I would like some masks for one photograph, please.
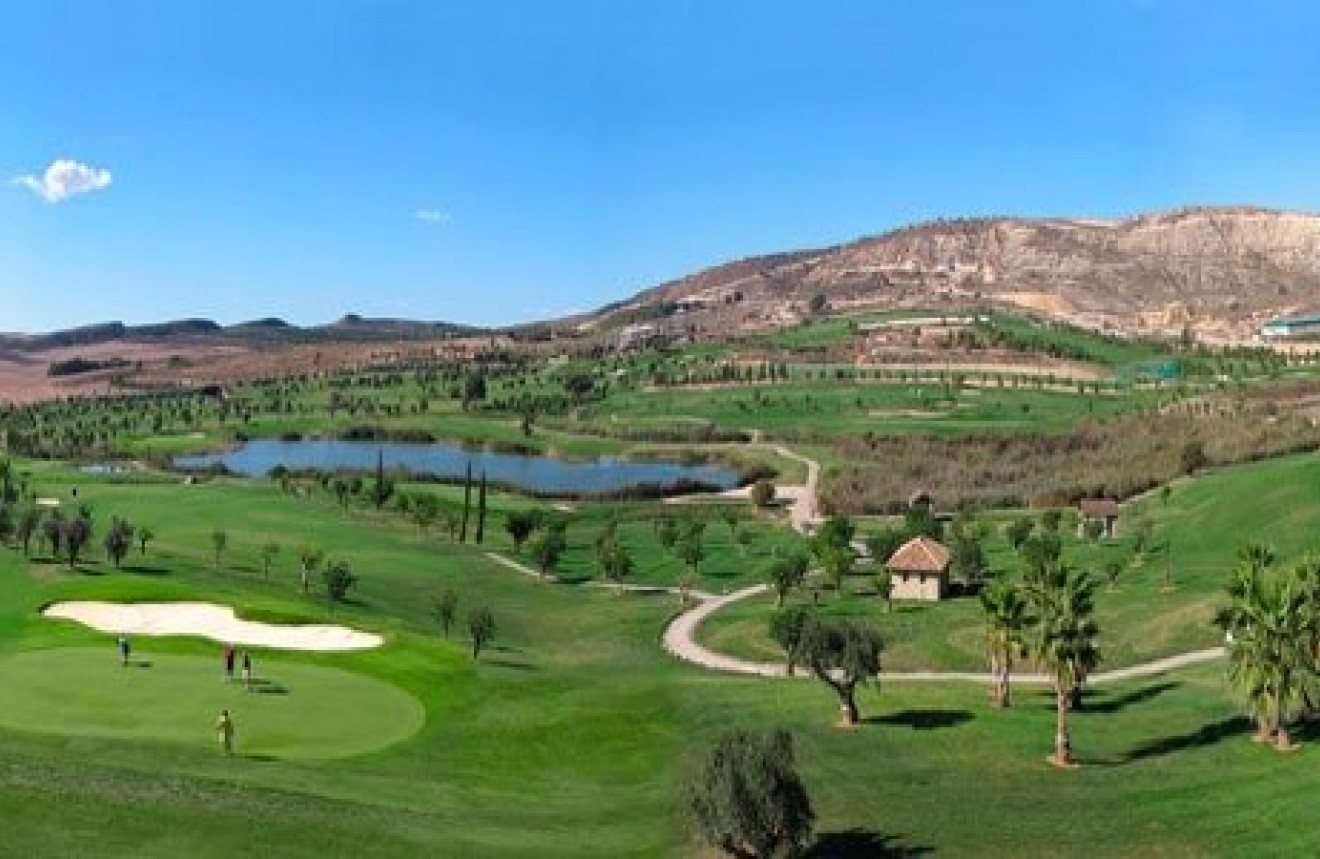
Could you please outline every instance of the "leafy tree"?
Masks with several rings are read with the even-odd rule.
[[[721,511],[720,516],[730,531],[730,538],[735,541],[738,535],[738,531],[740,522],[740,517],[735,509],[726,507]]]
[[[601,574],[604,579],[617,585],[632,574],[634,566],[633,560],[627,549],[614,540],[610,540],[599,557],[599,565]]]
[[[261,551],[261,555],[263,566],[263,576],[269,577],[271,567],[281,551],[281,546],[277,541],[269,540],[263,544]]]
[[[690,532],[676,547],[678,556],[694,575],[698,575],[700,565],[705,557],[705,550],[700,535]]]
[[[1072,749],[1068,723],[1069,712],[1090,672],[1100,662],[1100,651],[1097,643],[1098,627],[1094,619],[1095,580],[1088,574],[1060,564],[1046,570],[1042,579],[1026,584],[1026,595],[1035,616],[1031,647],[1036,661],[1053,677],[1056,703],[1056,729],[1053,762],[1060,767],[1072,764]]]
[[[767,578],[776,593],[776,608],[782,607],[789,593],[795,588],[800,586],[805,579],[809,566],[809,561],[805,555],[795,553],[775,559],[770,565],[767,571]]]
[[[924,536],[938,540],[943,540],[943,525],[929,505],[923,504],[908,506],[904,513],[904,529],[905,538]]]
[[[549,528],[540,534],[532,543],[530,547],[530,553],[540,572],[543,579],[548,577],[554,569],[566,547],[566,541],[562,532],[554,528]]]
[[[877,564],[884,565],[888,560],[898,549],[906,539],[904,534],[891,528],[883,528],[865,538],[865,544],[872,558]]]
[[[419,492],[411,495],[408,507],[408,515],[421,532],[425,533],[435,522],[439,515],[440,507],[440,500],[435,494],[428,492]]]
[[[485,376],[479,373],[470,373],[464,379],[462,391],[462,409],[467,410],[472,403],[485,400],[487,396],[487,384]]]
[[[949,569],[951,574],[966,585],[977,586],[982,582],[986,574],[987,564],[981,540],[972,534],[959,533],[952,540]]]
[[[595,380],[589,373],[575,373],[564,380],[564,388],[575,403],[580,403],[590,396],[595,388]]]
[[[62,553],[66,519],[60,510],[54,509],[42,521],[42,535],[53,557],[57,562]]]
[[[801,648],[803,661],[817,678],[831,688],[839,698],[843,725],[854,726],[860,720],[856,701],[856,686],[876,676],[880,670],[880,657],[883,646],[879,634],[870,627],[855,621],[830,621],[813,617],[804,630]]]
[[[214,561],[215,569],[220,570],[223,556],[228,544],[228,536],[227,532],[221,529],[215,529],[211,534],[211,539],[214,555]]]
[[[24,508],[19,514],[15,528],[15,539],[22,544],[24,555],[31,556],[30,546],[32,537],[41,530],[41,512],[38,508],[30,506]]]
[[[534,532],[538,525],[538,517],[531,511],[512,511],[506,516],[505,529],[514,543],[515,552],[521,552],[523,544]]]
[[[1023,544],[1031,535],[1034,528],[1034,522],[1029,516],[1019,516],[1004,527],[1004,534],[1007,541],[1014,550],[1019,550]]]
[[[471,642],[473,660],[478,659],[481,650],[494,639],[497,630],[494,616],[488,608],[480,607],[471,610],[468,615],[468,626]]]
[[[1188,441],[1183,448],[1180,455],[1180,464],[1182,473],[1190,475],[1210,464],[1203,444],[1200,440],[1194,439]]]
[[[139,546],[140,554],[144,557],[149,543],[156,535],[153,529],[148,526],[142,526],[137,529],[137,541]]]
[[[740,556],[745,558],[754,541],[753,533],[745,529],[739,529],[734,536],[734,541]]]
[[[321,565],[324,559],[324,553],[321,549],[310,546],[306,546],[299,550],[299,558],[301,570],[301,583],[303,592],[308,593],[310,589],[311,578]]]
[[[893,585],[892,574],[886,569],[882,568],[876,573],[875,580],[875,587],[877,595],[886,602],[886,612],[892,612],[893,608]]]
[[[673,550],[680,536],[680,530],[677,521],[671,516],[665,515],[658,520],[656,528],[657,538],[662,546],[666,551]]]
[[[1030,537],[1020,546],[1019,553],[1024,565],[1024,577],[1026,581],[1033,582],[1041,580],[1052,570],[1059,566],[1062,553],[1062,543],[1058,534],[1047,532]]]
[[[442,628],[445,639],[449,637],[451,627],[456,615],[459,602],[458,594],[453,589],[446,589],[432,601],[432,613]]]
[[[805,630],[812,617],[810,610],[805,605],[779,609],[770,616],[768,630],[770,638],[778,644],[784,652],[786,672],[789,676],[793,675],[801,654]]]
[[[116,568],[120,567],[123,559],[132,548],[134,529],[125,519],[114,518],[103,542],[107,555],[112,561]]]
[[[841,547],[827,544],[821,551],[819,560],[828,580],[838,593],[842,593],[844,578],[851,571],[855,557],[852,549],[848,546]]]
[[[845,516],[831,516],[821,526],[812,540],[812,549],[822,561],[825,550],[849,548],[855,533],[855,527],[849,518]]]
[[[992,679],[991,695],[994,706],[1001,708],[1011,706],[1010,687],[1014,658],[1025,655],[1026,646],[1025,633],[1029,622],[1028,603],[1022,591],[1010,581],[1000,579],[981,592],[979,597],[986,624],[986,644],[990,662]]]
[[[322,577],[328,602],[332,610],[336,603],[344,602],[349,592],[357,582],[357,577],[346,562],[342,560],[337,560],[328,564],[322,571]]]
[[[762,509],[768,508],[775,501],[776,491],[775,485],[770,481],[766,479],[761,479],[754,483],[749,493],[749,498],[752,504],[756,507]]]
[[[687,778],[682,792],[693,827],[704,841],[727,855],[742,857],[765,857],[797,855],[810,843],[815,817],[805,786],[795,769],[792,736],[784,731],[759,732],[735,730],[718,737],[699,766]]]

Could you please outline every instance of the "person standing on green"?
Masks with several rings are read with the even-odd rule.
[[[226,755],[233,755],[233,744],[235,732],[235,726],[228,710],[223,708],[215,726],[218,739]]]

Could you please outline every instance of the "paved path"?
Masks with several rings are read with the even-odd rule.
[[[819,511],[819,463],[782,445],[762,442],[760,430],[751,430],[752,441],[748,445],[768,449],[781,457],[802,463],[808,471],[805,484],[786,484],[776,486],[776,499],[787,503],[790,525],[800,533],[807,533],[822,520]],[[751,492],[751,486],[745,486],[721,492],[679,496],[667,499],[664,503],[676,505],[704,503],[721,499],[749,501]]]
[[[645,594],[666,594],[682,596],[681,588],[655,585],[601,582],[597,581],[586,581],[574,584],[575,586]],[[545,582],[560,582],[555,575],[543,576],[536,569],[496,552],[485,552],[486,557],[499,564],[520,573]],[[716,599],[713,594],[697,590],[689,590],[687,596],[692,599],[702,601]]]
[[[711,614],[732,603],[767,592],[768,586],[761,583],[723,596],[711,597],[673,619],[665,630],[662,639],[665,650],[683,660],[712,670],[763,677],[782,678],[787,676],[784,664],[749,661],[713,651],[695,641],[696,630]],[[1223,648],[1212,648],[1177,655],[1123,668],[1093,674],[1088,680],[1088,685],[1097,685],[1161,674],[1179,668],[1219,660],[1224,654]],[[916,682],[964,682],[989,683],[992,679],[988,673],[974,672],[913,671],[909,672],[881,672],[881,681]],[[1049,685],[1053,679],[1043,674],[1015,673],[1012,679],[1014,683],[1026,685]],[[797,672],[794,677],[810,676],[805,672]]]

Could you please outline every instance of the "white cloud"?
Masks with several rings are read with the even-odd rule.
[[[425,224],[435,226],[441,226],[446,225],[452,222],[452,217],[449,213],[442,210],[430,208],[418,209],[414,214],[415,218]]]
[[[26,175],[15,178],[13,182],[28,188],[50,203],[57,203],[73,196],[103,189],[111,185],[112,177],[108,170],[89,166],[73,160],[60,158],[55,160],[39,175]]]

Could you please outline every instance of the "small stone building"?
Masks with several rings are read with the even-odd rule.
[[[1078,538],[1085,536],[1088,523],[1093,522],[1101,523],[1100,536],[1105,539],[1111,539],[1118,536],[1118,520],[1120,513],[1119,504],[1114,499],[1106,498],[1088,498],[1080,500],[1079,509]]]
[[[937,601],[942,599],[948,588],[948,567],[951,555],[950,550],[941,543],[929,537],[920,536],[908,540],[892,554],[886,565],[890,573],[892,598]]]

